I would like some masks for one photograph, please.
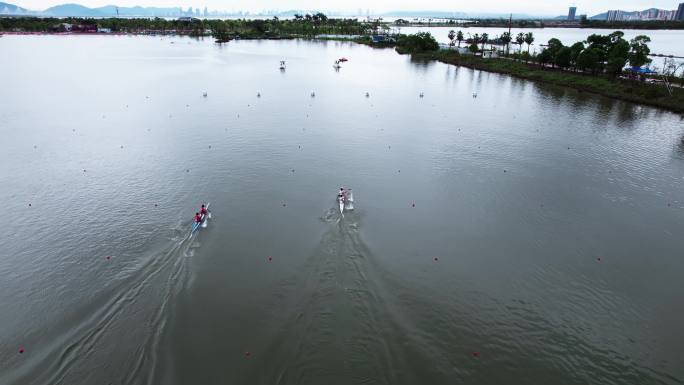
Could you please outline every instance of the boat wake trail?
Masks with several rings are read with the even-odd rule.
[[[122,271],[110,285],[93,296],[90,301],[72,312],[59,322],[46,346],[34,352],[35,358],[10,380],[9,384],[82,384],[101,383],[102,379],[108,379],[109,383],[130,384],[151,384],[158,383],[154,376],[158,358],[157,348],[166,324],[167,317],[175,295],[185,287],[188,281],[187,257],[191,255],[194,239],[179,228],[175,237],[171,240],[173,244],[155,253],[136,265]]]
[[[566,384],[588,383],[583,368],[590,367],[602,383],[615,384],[630,383],[629,378],[637,378],[639,383],[666,384],[682,383],[678,379],[649,369],[579,334],[563,331],[534,307],[522,300],[508,301],[492,297],[481,291],[471,289],[466,278],[450,287],[439,283],[450,282],[450,274],[438,269],[424,269],[435,279],[410,279],[413,272],[401,276],[384,266],[386,259],[374,255],[361,237],[362,224],[358,212],[348,212],[342,220],[337,209],[325,213],[321,219],[328,227],[314,251],[301,268],[301,273],[281,284],[270,305],[269,324],[259,326],[260,334],[269,332],[268,342],[260,348],[259,364],[243,375],[236,383],[302,384],[410,384],[503,383],[509,378],[524,378],[526,383],[537,383],[537,379],[560,375]],[[542,374],[536,365],[519,365],[520,356],[526,364],[543,361],[547,368],[559,363],[565,366]],[[539,338],[554,340],[553,344],[543,345],[544,354],[539,355]],[[480,349],[487,349],[487,359],[480,359]]]
[[[341,219],[339,211],[331,210],[320,218],[331,227],[323,236],[313,255],[307,260],[304,276],[297,277],[288,283],[284,295],[282,290],[271,307],[275,309],[293,309],[286,316],[274,314],[278,331],[268,350],[266,361],[274,363],[273,371],[257,373],[250,379],[275,384],[389,384],[398,383],[397,376],[401,374],[403,383],[406,374],[401,371],[410,366],[405,349],[397,348],[405,342],[396,336],[405,335],[390,315],[386,299],[388,294],[382,284],[383,275],[369,249],[363,242],[359,233],[360,223],[358,213],[349,212]]]

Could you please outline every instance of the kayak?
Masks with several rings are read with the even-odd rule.
[[[336,199],[339,206],[340,213],[342,214],[345,210],[349,211],[354,210],[354,205],[353,207],[354,199],[351,189],[347,189],[344,193],[344,196],[339,197],[341,196],[338,195]]]
[[[207,214],[205,215],[201,215],[201,219],[200,222],[193,222],[192,225],[191,230],[191,234],[195,233],[201,227],[206,227],[207,223],[207,221],[211,216],[209,211],[208,211],[210,203],[208,203],[204,206],[207,210]]]
[[[353,207],[354,199],[353,194],[351,189],[348,189],[346,194],[345,205],[345,209],[349,211],[350,210],[354,210],[354,205]]]

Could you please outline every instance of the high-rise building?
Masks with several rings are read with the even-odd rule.
[[[609,10],[607,14],[607,21],[620,21],[624,20],[624,11],[618,10]]]
[[[575,7],[569,7],[569,10],[567,20],[573,21],[575,20],[576,12],[577,8]]]
[[[677,11],[675,16],[675,20],[682,21],[684,21],[684,3],[680,3]]]
[[[668,21],[671,20],[675,20],[675,18],[677,10],[660,10],[658,14],[658,20]]]
[[[641,16],[641,20],[657,20],[658,14],[658,9],[648,9],[650,10],[643,11]]]

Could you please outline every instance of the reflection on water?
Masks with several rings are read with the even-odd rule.
[[[682,136],[678,139],[680,139],[679,142],[676,146],[678,155],[681,157],[684,157],[684,134],[682,134]]]

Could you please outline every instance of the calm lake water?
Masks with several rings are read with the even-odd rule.
[[[244,41],[221,45],[184,38],[89,36],[6,36],[0,39],[0,138],[0,199],[6,223],[0,242],[0,384],[422,384],[682,384],[684,380],[684,143],[684,120],[677,114],[493,74],[436,63],[414,62],[391,51],[338,42]],[[212,217],[207,228],[189,238],[190,219],[201,202],[211,202]],[[356,210],[340,216],[333,196],[341,185],[355,189]],[[351,60],[337,72],[331,63],[342,55]],[[278,61],[287,60],[287,71],[278,71]]]
[[[537,52],[541,50],[540,44],[546,45],[550,39],[555,38],[561,40],[563,44],[568,46],[580,41],[584,41],[589,36],[593,34],[607,35],[615,31],[611,29],[549,28],[512,28],[511,33],[514,39],[518,33],[532,32],[536,40],[531,47],[530,52]],[[652,53],[684,57],[684,30],[645,30],[623,29],[625,39],[629,40],[639,35],[645,35],[650,37],[652,41],[649,45]],[[409,34],[420,32],[430,32],[439,42],[449,43],[448,34],[450,30],[461,30],[467,39],[470,35],[487,33],[491,39],[500,36],[509,28],[495,28],[471,27],[467,28],[457,27],[402,27],[398,30],[395,26],[394,31]],[[662,58],[654,58],[653,66],[662,67]],[[527,45],[523,43],[523,49],[527,50]],[[515,44],[511,47],[517,49]]]

